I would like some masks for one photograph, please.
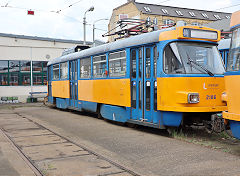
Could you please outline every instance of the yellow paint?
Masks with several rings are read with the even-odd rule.
[[[223,118],[240,121],[240,89],[239,91],[240,85],[240,75],[233,75],[229,76],[225,76],[225,82],[226,90],[227,100],[228,112],[224,112],[223,114]]]
[[[221,96],[224,90],[224,78],[222,77],[216,78],[218,77],[168,77],[166,78],[157,78],[157,102],[158,100],[157,109],[160,110],[166,111],[189,112],[215,112],[222,111],[226,110],[226,104],[221,100]],[[188,93],[199,93],[200,102],[195,104],[188,104]],[[211,99],[211,95],[212,96],[216,95],[216,99]]]
[[[108,79],[102,80],[104,79],[98,80],[78,80],[78,98],[79,100],[95,102],[114,105],[130,107],[131,105],[131,101],[130,94],[131,96],[130,85],[130,79]]]
[[[193,26],[183,26],[179,27],[176,27],[176,30],[167,31],[160,33],[159,37],[159,41],[169,40],[178,39],[192,39],[196,40],[209,41],[216,42],[220,41],[221,37],[221,35],[220,31],[210,28],[205,27]],[[183,34],[183,29],[186,28],[195,29],[211,31],[216,31],[218,34],[218,39],[216,40],[206,39],[192,38],[184,37]]]
[[[236,26],[236,25],[240,24],[240,11],[236,11],[238,12],[234,12],[231,17],[230,27]]]
[[[69,98],[70,98],[70,89],[69,80],[64,80],[66,81],[52,81],[52,96],[54,97]]]

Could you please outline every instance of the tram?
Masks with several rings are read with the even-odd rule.
[[[224,99],[227,103],[227,111],[223,111],[223,118],[225,119],[225,123],[228,123],[232,132],[233,136],[239,139],[240,139],[240,90],[239,92],[240,86],[240,11],[236,11],[238,12],[233,13],[231,19],[231,23],[230,23],[232,34],[231,46],[230,48],[229,55],[227,63],[227,71],[224,75],[225,79],[226,92],[223,96],[223,101]]]
[[[229,55],[229,51],[231,39],[222,39],[218,42],[219,46],[218,44],[218,49],[225,65],[225,67],[226,67],[228,55]]]
[[[193,26],[178,26],[143,34],[120,40],[56,58],[48,62],[48,101],[53,104],[58,108],[65,109],[72,109],[80,111],[89,111],[97,113],[99,117],[114,121],[141,125],[164,129],[170,127],[178,127],[182,125],[202,124],[206,121],[211,121],[211,114],[226,110],[226,104],[222,101],[221,96],[225,89],[224,84],[224,75],[225,69],[220,55],[217,48],[217,43],[220,39],[220,31],[205,27]]]

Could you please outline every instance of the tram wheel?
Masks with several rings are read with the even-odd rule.
[[[127,126],[131,128],[137,128],[139,126],[136,124],[130,123],[126,123]]]

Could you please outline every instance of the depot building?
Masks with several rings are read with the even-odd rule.
[[[83,45],[83,41],[48,38],[19,35],[0,33],[0,103],[11,103],[26,102],[31,93],[41,97],[40,93],[41,94],[46,94],[47,90],[47,62],[51,59],[61,56],[65,49]],[[88,47],[92,43],[87,42]]]

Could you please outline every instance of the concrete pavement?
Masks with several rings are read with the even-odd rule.
[[[16,176],[20,175],[29,176],[32,174],[31,169],[36,169],[34,173],[35,175],[58,176],[92,176],[103,175],[126,176],[135,175],[119,165],[108,160],[107,159],[76,144],[46,128],[30,120],[26,117],[12,111],[4,113],[0,111],[0,126],[2,134],[0,145],[1,149],[0,152],[0,156],[7,155],[1,158],[0,176],[4,175],[9,176]],[[13,154],[9,155],[9,151],[10,147],[4,149],[4,145],[11,145],[14,147],[10,150]],[[27,163],[30,166],[30,172],[26,165]],[[9,160],[14,156],[17,160]],[[21,152],[23,156],[18,155]],[[25,160],[23,160],[22,157],[25,156]],[[21,160],[20,164],[18,160]]]
[[[128,169],[140,175],[153,176],[161,175],[188,176],[194,175],[201,176],[206,175],[227,176],[231,175],[236,176],[240,176],[240,157],[221,151],[181,141],[164,136],[164,133],[160,130],[148,128],[136,129],[129,128],[118,124],[110,123],[82,113],[64,111],[47,107],[34,105],[34,107],[20,107],[5,112],[0,109],[0,126],[9,137],[43,174],[48,176],[59,175],[65,176],[80,175],[104,175],[125,176],[134,175],[123,169]],[[10,155],[6,155],[6,148],[3,152],[3,144],[0,143],[1,150],[3,155],[3,166],[10,175],[21,175],[19,169],[23,167],[18,167],[14,160],[10,162]],[[5,141],[10,145],[9,141]],[[22,175],[27,175],[28,173]]]
[[[141,175],[185,175],[219,175],[240,175],[240,157],[221,151],[181,141],[164,136],[164,134],[161,130],[144,128],[143,130],[133,129],[117,124],[107,122],[88,115],[83,113],[71,112],[45,107],[36,107],[30,108],[24,107],[15,109],[15,111],[36,122],[70,139],[76,143],[80,144],[128,168],[130,168]]]
[[[36,176],[36,175],[29,165],[21,154],[15,147],[11,142],[5,135],[1,129],[0,130],[0,176]],[[9,116],[12,112],[13,111],[5,110],[0,110],[0,118],[4,116]]]

